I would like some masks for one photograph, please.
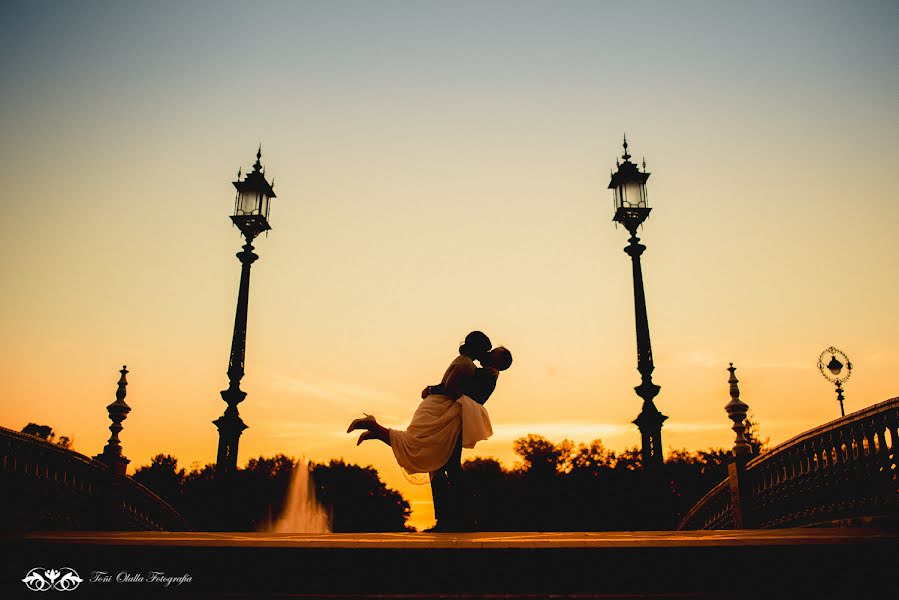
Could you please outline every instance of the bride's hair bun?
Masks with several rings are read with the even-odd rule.
[[[473,357],[479,357],[491,350],[492,344],[489,338],[482,331],[471,331],[466,337],[459,349],[460,354]]]

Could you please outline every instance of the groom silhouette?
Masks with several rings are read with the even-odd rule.
[[[462,433],[461,428],[452,453],[447,462],[437,470],[431,473],[431,486],[434,509],[437,522],[428,532],[460,531],[466,529],[463,522],[464,480],[461,462],[462,444]],[[471,331],[459,349],[459,354],[474,360],[482,361],[491,349],[492,343],[486,335],[479,331]],[[482,370],[475,370],[466,388],[467,395],[483,405],[495,387],[495,379],[481,377]],[[421,394],[423,399],[429,394],[442,392],[440,384],[426,387]]]

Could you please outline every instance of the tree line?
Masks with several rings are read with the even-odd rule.
[[[722,448],[703,451],[672,450],[661,467],[651,476],[642,470],[640,450],[634,446],[616,454],[599,440],[579,445],[567,439],[557,443],[535,434],[514,441],[513,448],[520,461],[509,469],[493,458],[473,458],[464,462],[457,507],[464,527],[473,531],[590,531],[671,529],[707,491],[726,477],[731,454]],[[158,494],[186,517],[199,530],[253,531],[262,529],[282,512],[296,461],[285,454],[255,458],[225,480],[214,477],[214,464],[179,469],[176,457],[160,454],[134,472],[133,478]],[[411,530],[406,524],[411,512],[409,504],[398,491],[386,487],[375,469],[332,459],[329,463],[310,463],[316,497],[331,515],[333,532],[391,532]],[[749,436],[753,454],[763,452],[768,441],[759,439],[757,425],[750,423]]]

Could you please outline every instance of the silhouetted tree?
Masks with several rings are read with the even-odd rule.
[[[270,458],[261,457],[249,460],[246,467],[238,472],[237,477],[245,493],[242,503],[250,523],[249,528],[255,530],[267,527],[284,509],[287,493],[296,464],[295,459],[280,453]]]
[[[672,527],[706,492],[725,478],[732,454],[723,448],[700,451],[673,450],[659,470],[650,475],[642,470],[640,449],[632,446],[617,454],[604,446],[601,440],[578,444],[568,440],[556,443],[536,434],[514,440],[513,448],[522,461],[519,467],[506,470],[494,459],[477,459],[466,461],[463,465],[465,491],[463,497],[465,524],[477,530],[638,530],[653,527]]]
[[[732,453],[723,449],[714,449],[692,452],[683,449],[670,451],[664,466],[674,512],[672,525],[679,521],[707,491],[727,477],[727,463],[732,460]]]
[[[604,446],[601,440],[597,439],[589,444],[580,444],[569,453],[562,466],[562,471],[567,473],[574,472],[582,473],[587,472],[591,474],[596,475],[611,468],[616,460],[616,455]]]
[[[222,502],[228,497],[227,490],[215,477],[215,466],[212,462],[202,466],[198,465],[191,465],[191,469],[186,473],[183,484],[181,500],[175,507],[195,528],[202,531],[230,529],[225,507]]]
[[[523,459],[523,471],[532,476],[543,477],[553,477],[559,470],[564,458],[567,458],[570,451],[571,442],[567,439],[558,445],[539,435],[530,434],[525,438],[516,439],[513,443],[513,451]]]
[[[37,437],[46,441],[52,441],[55,434],[50,426],[44,425],[39,425],[30,421],[22,430],[22,432]]]
[[[176,508],[199,530],[253,531],[262,529],[274,519],[283,509],[295,461],[282,453],[271,457],[260,457],[249,460],[246,467],[224,477],[216,477],[214,464],[208,464],[197,468],[186,474],[183,487],[183,496]]]
[[[181,499],[182,489],[186,475],[184,469],[177,469],[177,459],[171,455],[159,454],[151,458],[150,465],[139,467],[131,477],[148,488],[172,505],[178,505]]]
[[[67,449],[73,449],[73,444],[74,440],[69,436],[60,436],[57,440],[55,431],[49,425],[39,425],[30,421],[21,431],[26,434],[31,435],[48,442],[53,443]]]
[[[512,523],[520,522],[522,517],[517,510],[526,504],[513,497],[519,484],[520,472],[508,473],[497,460],[490,458],[473,458],[465,461],[462,466],[462,493],[458,496],[460,521],[465,528],[476,531],[492,530],[497,531],[510,529]]]
[[[228,477],[215,477],[215,465],[192,465],[190,472],[177,468],[177,461],[173,456],[160,454],[152,458],[150,465],[139,468],[133,477],[168,501],[198,530],[249,531],[264,529],[282,512],[296,461],[285,454],[250,459],[245,467]],[[317,498],[332,513],[334,531],[403,531],[410,512],[410,505],[397,491],[387,488],[373,468],[347,464],[342,461],[332,461],[328,464],[312,465]]]
[[[642,452],[639,447],[634,446],[626,449],[616,456],[613,457],[614,467],[617,470],[640,471],[642,468]]]
[[[751,412],[745,422],[746,428],[744,434],[750,446],[752,456],[756,456],[767,451],[771,439],[767,437],[761,438],[759,425]]]
[[[342,460],[331,460],[327,465],[315,464],[311,470],[316,488],[317,499],[329,510],[332,518],[332,531],[337,532],[391,532],[408,530],[406,523],[411,511],[410,505],[399,492],[386,487],[373,467],[364,467],[346,463]]]

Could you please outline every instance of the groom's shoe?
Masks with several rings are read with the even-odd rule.
[[[357,429],[370,429],[369,425],[376,423],[376,419],[371,415],[364,413],[365,417],[363,418],[358,418],[352,421],[347,430],[347,434]]]

